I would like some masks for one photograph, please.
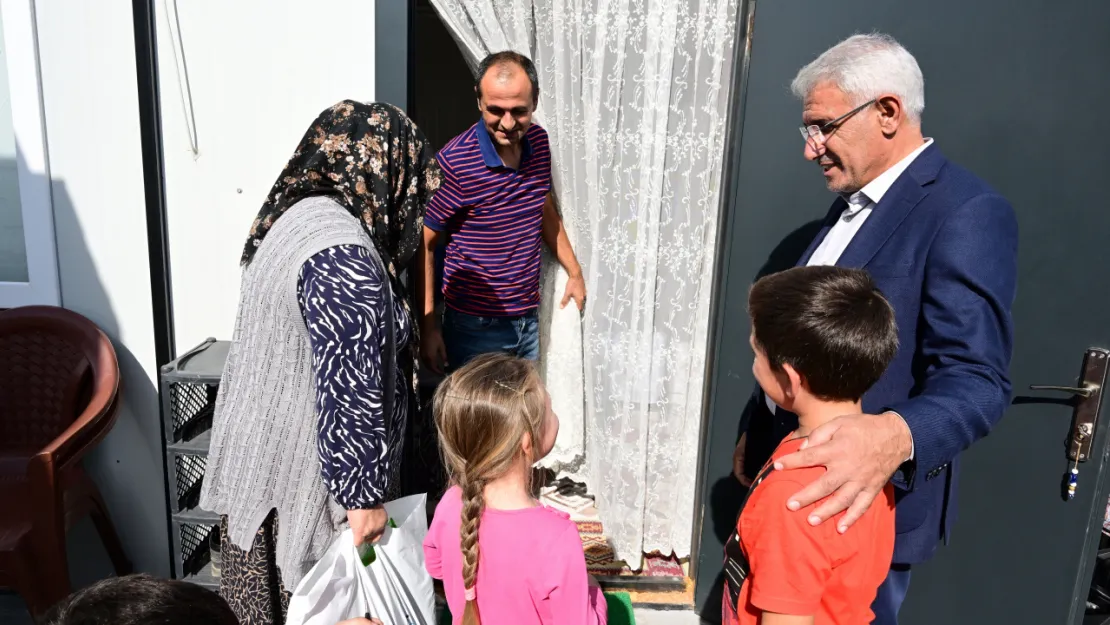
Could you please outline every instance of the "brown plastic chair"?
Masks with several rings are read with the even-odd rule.
[[[86,515],[90,515],[119,575],[132,571],[99,490],[83,469],[79,460],[110,431],[116,416],[119,376],[116,354],[109,340],[91,321],[72,311],[54,307],[32,306],[0,312],[0,586],[16,589],[36,618],[71,592],[65,542],[67,530]]]

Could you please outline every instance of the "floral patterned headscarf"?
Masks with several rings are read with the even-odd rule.
[[[400,109],[385,103],[362,103],[345,100],[322,112],[308,130],[270,192],[253,223],[241,260],[244,266],[249,264],[276,220],[297,202],[311,196],[331,196],[362,222],[377,248],[396,288],[401,286],[397,278],[399,270],[408,264],[421,242],[425,207],[441,183],[441,171],[425,136]]]
[[[332,197],[363,223],[388,271],[394,292],[399,296],[408,315],[412,315],[399,272],[412,258],[423,238],[423,219],[426,206],[441,184],[442,173],[426,138],[413,122],[397,107],[382,103],[362,103],[345,100],[322,112],[308,130],[271,190],[253,223],[241,260],[243,267],[249,264],[276,220],[301,199],[323,195]],[[405,366],[416,391],[418,325],[413,323],[414,340],[409,345],[411,367]],[[419,394],[414,392],[409,398],[419,411]]]

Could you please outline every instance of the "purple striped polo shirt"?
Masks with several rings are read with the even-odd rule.
[[[454,139],[436,155],[445,176],[442,185],[428,205],[424,223],[431,229],[448,235],[443,281],[444,302],[455,311],[476,316],[518,316],[534,311],[539,304],[543,204],[551,186],[551,160],[547,132],[534,123],[525,134],[520,168],[515,170],[504,165],[485,126],[480,122]]]

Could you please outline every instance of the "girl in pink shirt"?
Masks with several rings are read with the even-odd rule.
[[[532,465],[551,451],[560,425],[534,365],[528,361],[504,354],[489,354],[478,357],[448,377],[435,393],[434,410],[441,446],[453,483],[437,507],[424,546],[427,570],[434,578],[442,579],[454,625],[605,625],[607,621],[606,599],[587,573],[581,540],[576,526],[566,514],[543,506],[532,497]]]

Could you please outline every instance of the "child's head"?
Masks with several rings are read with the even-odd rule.
[[[456,483],[465,490],[469,486],[488,483],[520,465],[528,467],[548,454],[554,445],[560,423],[552,411],[550,399],[532,362],[506,354],[493,353],[479,356],[448,377],[439,387],[434,398],[434,412],[447,467]]]
[[[751,342],[755,355],[752,372],[768,397],[784,408],[791,409],[799,399],[809,397],[824,402],[856,402],[879,379],[898,350],[898,336],[893,309],[865,271],[831,266],[796,267],[757,280],[750,291],[748,304],[752,330]]]
[[[469,594],[463,622],[468,625],[478,622],[477,605],[470,590],[474,588],[478,564],[478,527],[484,507],[483,491],[487,484],[513,471],[523,471],[526,478],[530,475],[531,465],[551,452],[558,432],[558,420],[551,408],[551,402],[534,365],[528,361],[504,354],[486,354],[478,357],[449,376],[437,389],[434,400],[434,414],[445,462],[453,481],[462,491],[461,547],[464,555],[464,582]]]
[[[51,610],[44,623],[51,625],[238,625],[238,620],[226,602],[215,592],[187,582],[156,578],[148,575],[131,575],[101,581],[74,593]]]

